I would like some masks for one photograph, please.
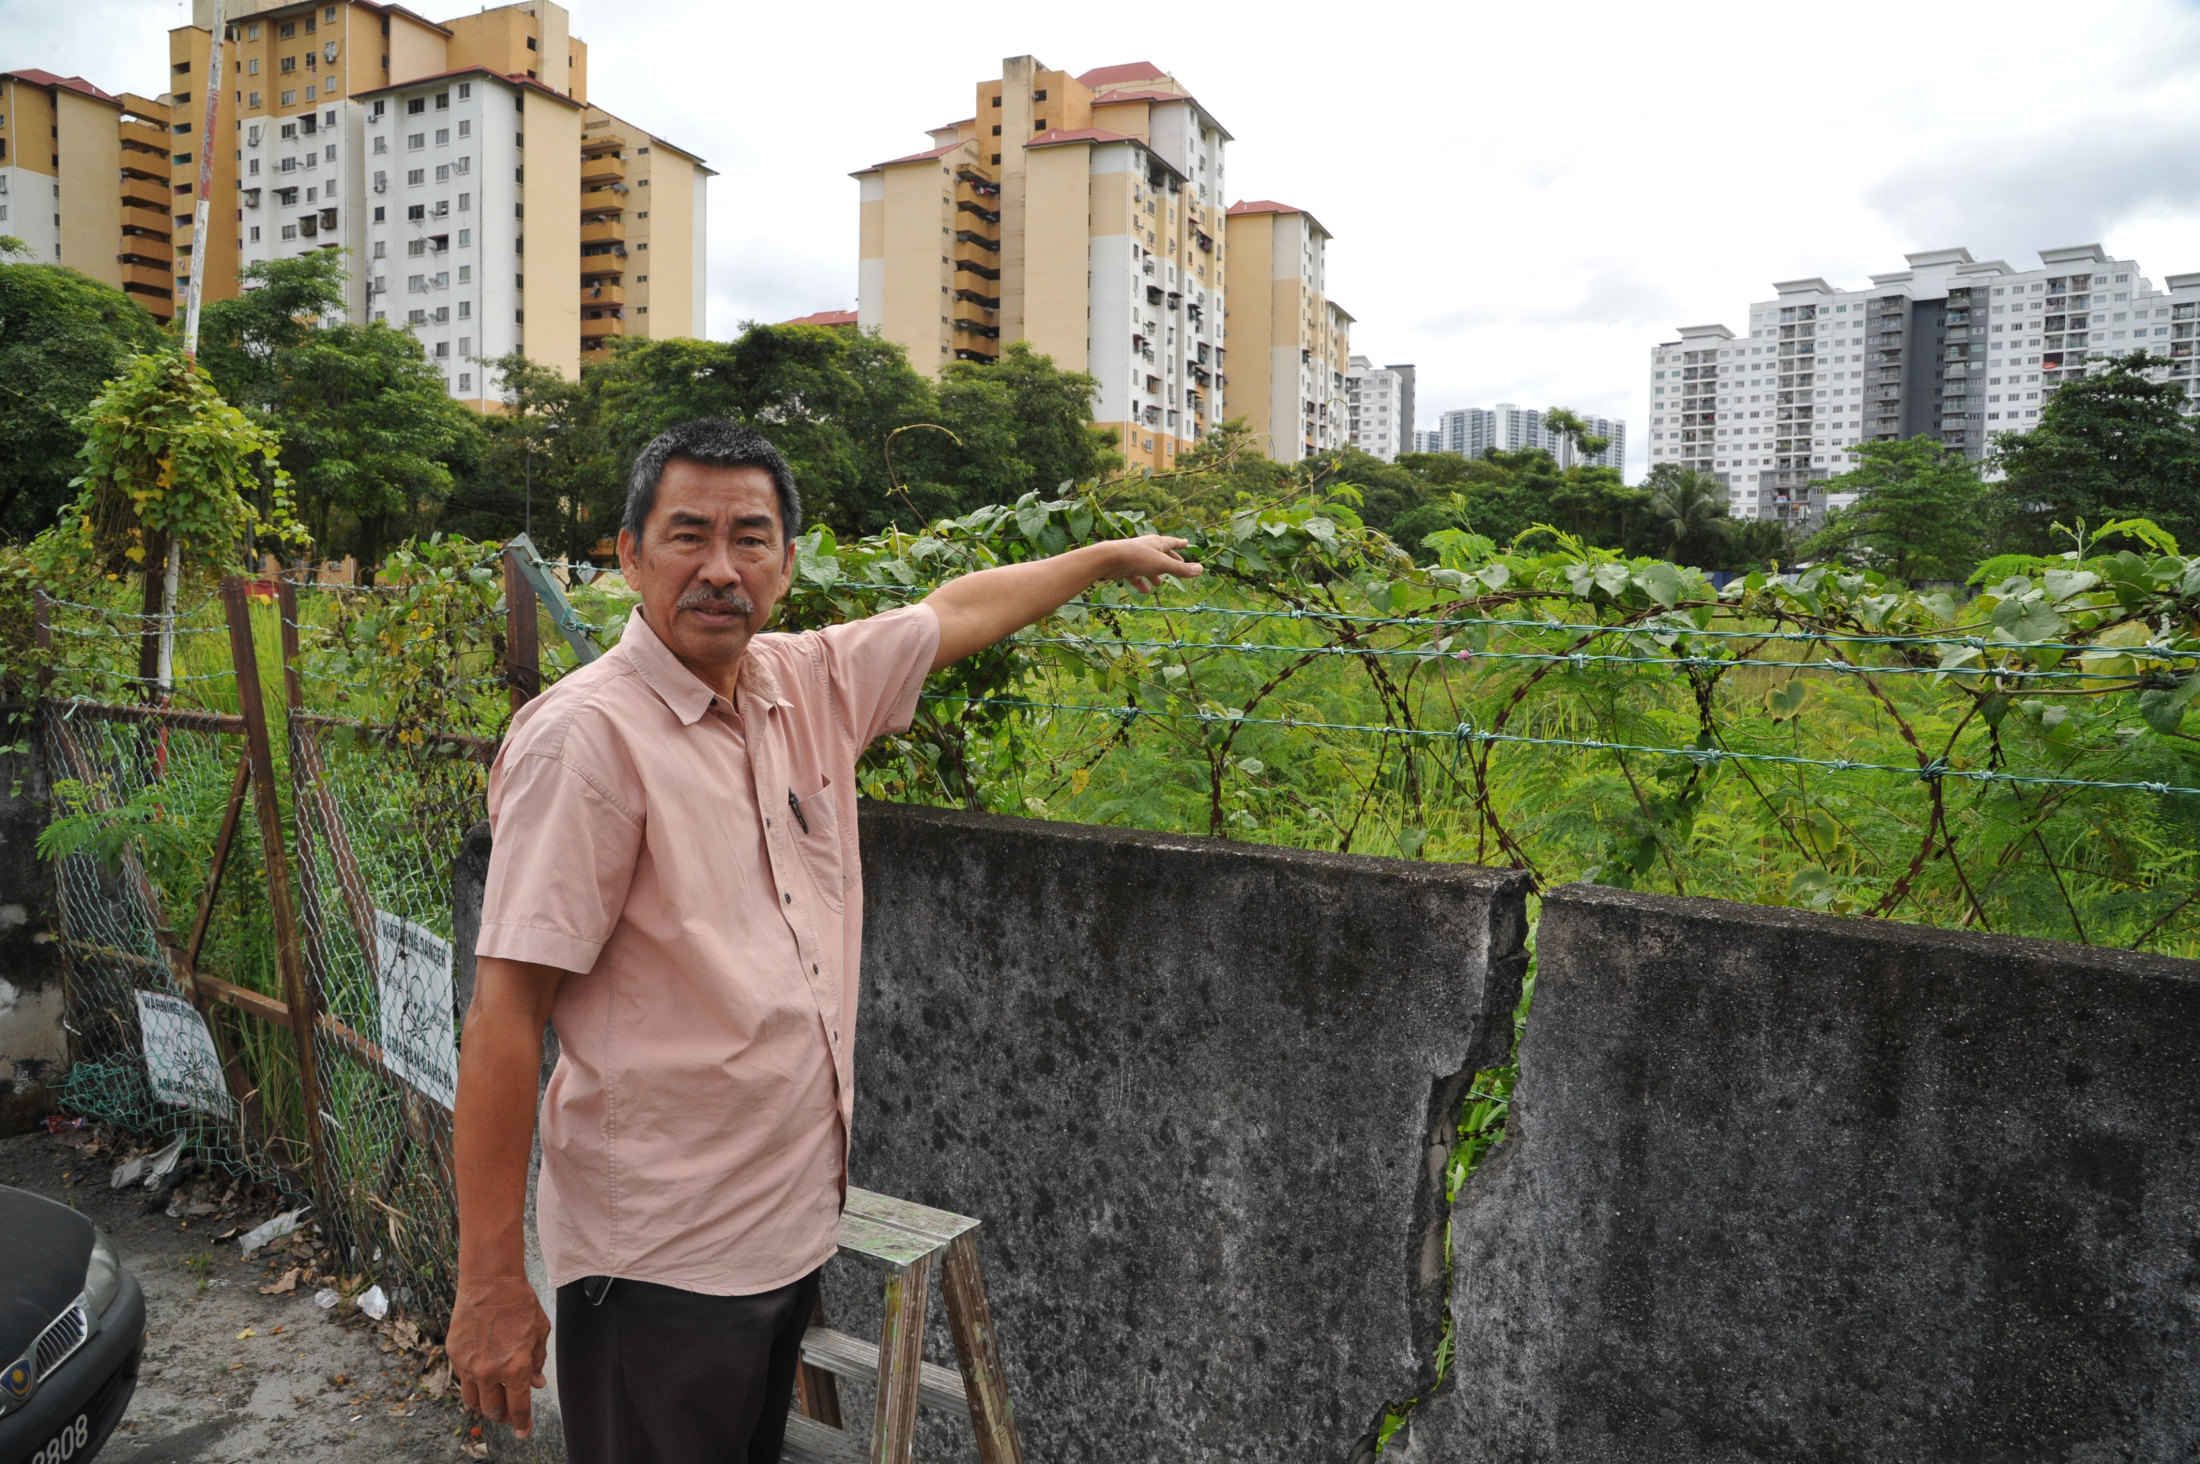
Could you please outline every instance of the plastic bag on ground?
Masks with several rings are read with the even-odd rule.
[[[358,1298],[359,1307],[371,1320],[380,1321],[388,1314],[389,1303],[379,1284],[371,1287]]]
[[[327,1310],[335,1308],[341,1301],[340,1293],[332,1289],[324,1288],[317,1292],[314,1298],[315,1303],[320,1309]]]
[[[147,1183],[152,1183],[175,1167],[185,1141],[184,1136],[179,1135],[156,1154],[134,1157],[123,1161],[116,1166],[111,1177],[111,1189],[120,1190],[151,1176]]]
[[[298,1228],[299,1220],[312,1207],[304,1206],[280,1214],[245,1234],[239,1241],[242,1254],[248,1257],[277,1238],[292,1233]]]

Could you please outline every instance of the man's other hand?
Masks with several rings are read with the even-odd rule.
[[[461,1280],[445,1347],[454,1375],[460,1381],[463,1404],[493,1421],[508,1424],[518,1437],[528,1437],[532,1429],[531,1390],[546,1386],[543,1370],[551,1324],[525,1275]]]

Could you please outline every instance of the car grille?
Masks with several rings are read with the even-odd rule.
[[[88,1318],[85,1300],[80,1296],[41,1333],[32,1350],[35,1357],[35,1376],[41,1380],[48,1376],[83,1344],[88,1334]]]

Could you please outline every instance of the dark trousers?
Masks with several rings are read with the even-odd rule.
[[[778,1464],[804,1335],[815,1309],[820,1279],[815,1272],[794,1284],[757,1295],[720,1297],[637,1281],[615,1280],[593,1305],[578,1281],[558,1289],[555,1327],[559,1399],[569,1464]]]

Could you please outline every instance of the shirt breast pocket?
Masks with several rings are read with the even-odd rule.
[[[798,799],[794,842],[818,892],[836,910],[844,905],[847,881],[842,832],[836,809],[837,791],[830,779],[815,792]]]

